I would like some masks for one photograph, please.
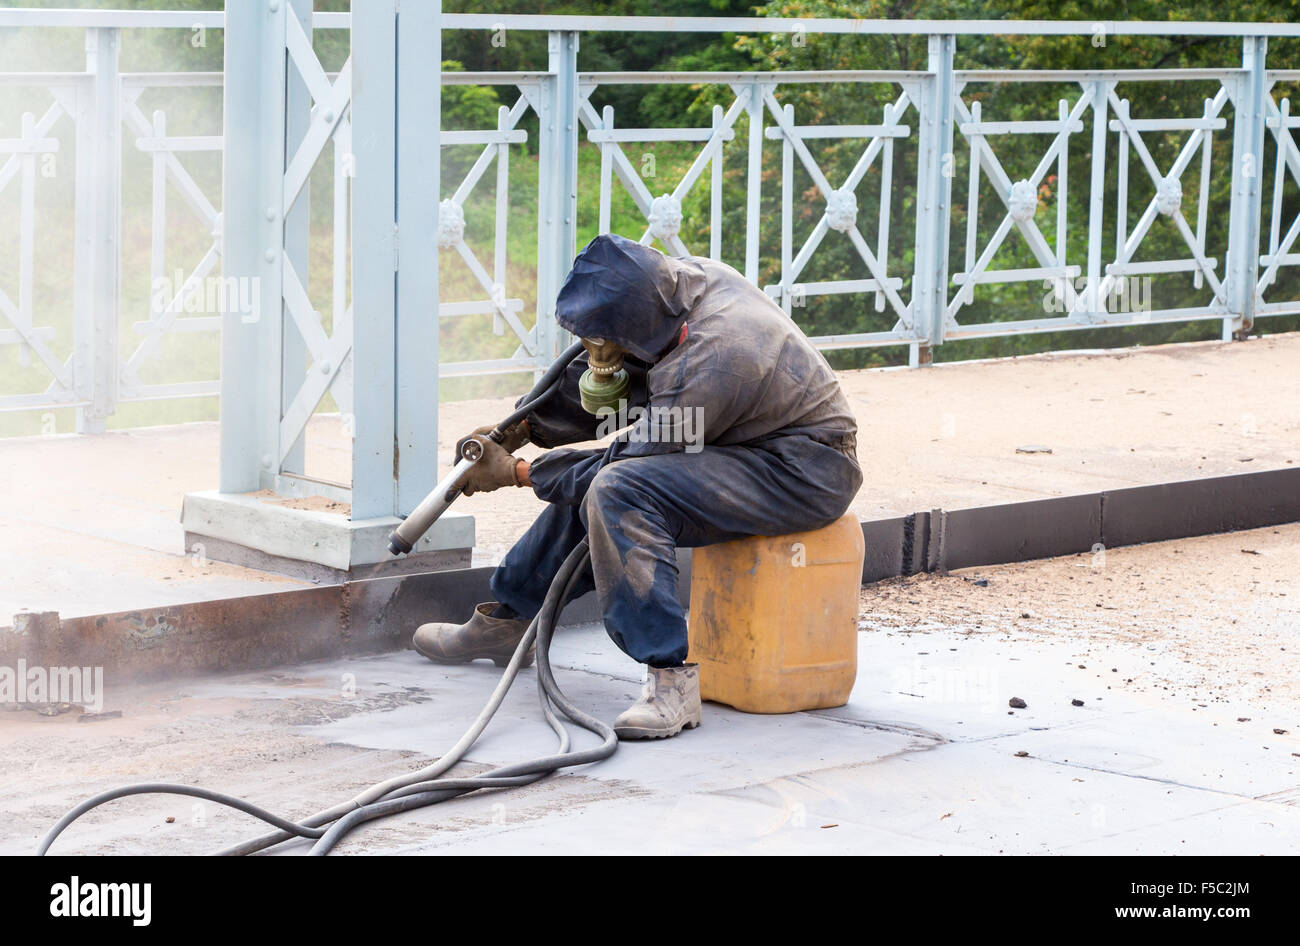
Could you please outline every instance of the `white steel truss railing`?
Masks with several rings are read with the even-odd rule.
[[[71,364],[58,358],[48,346],[54,334],[52,327],[35,325],[33,317],[34,253],[36,230],[35,194],[38,156],[57,154],[60,141],[45,136],[64,114],[76,114],[77,106],[65,97],[67,89],[51,89],[56,98],[38,122],[30,112],[22,114],[20,138],[0,140],[0,155],[8,155],[0,170],[0,191],[16,177],[20,186],[18,286],[16,303],[0,286],[0,314],[7,320],[9,327],[0,331],[0,344],[17,345],[20,365],[27,367],[34,353],[49,372],[52,381],[44,396],[22,402],[37,404],[69,401],[76,396]]]
[[[1264,294],[1276,280],[1280,267],[1300,265],[1300,253],[1292,252],[1300,232],[1300,212],[1288,223],[1284,220],[1282,198],[1287,179],[1300,188],[1300,153],[1291,130],[1300,126],[1300,120],[1292,116],[1289,97],[1275,103],[1271,94],[1264,97],[1267,129],[1276,142],[1276,157],[1273,181],[1273,197],[1269,214],[1270,225],[1267,252],[1259,258],[1263,269],[1257,284],[1258,301],[1256,315],[1289,314],[1300,311],[1300,300],[1269,302],[1263,299]],[[1278,81],[1300,81],[1300,71],[1269,71],[1266,81],[1269,88]]]
[[[305,215],[305,191],[309,175],[323,155],[326,145],[333,141],[333,205],[335,240],[331,263],[334,293],[331,331],[327,332],[321,313],[313,305],[306,288],[306,246],[286,247],[281,259],[280,284],[285,313],[290,317],[305,350],[287,352],[290,361],[298,363],[300,374],[286,370],[275,470],[290,475],[303,473],[301,451],[307,423],[327,393],[332,393],[342,413],[350,414],[353,406],[351,365],[353,356],[352,308],[347,303],[347,253],[350,210],[348,178],[351,143],[352,61],[350,57],[333,80],[326,74],[297,15],[286,16],[285,48],[291,74],[300,80],[299,93],[310,108],[305,128],[297,128],[284,162],[279,217],[287,222]]]
[[[1300,36],[1300,27],[1286,24],[1106,24],[1109,34],[1235,36],[1242,42],[1242,64],[1231,68],[1142,70],[962,70],[955,67],[956,36],[973,32],[1087,36],[1094,24],[642,19],[595,22],[585,17],[443,16],[444,30],[527,29],[549,33],[548,68],[530,73],[444,73],[443,85],[490,85],[518,90],[517,101],[499,109],[495,128],[443,131],[439,147],[480,149],[463,180],[428,199],[445,265],[465,267],[474,298],[438,303],[441,321],[490,314],[492,331],[517,345],[511,357],[444,362],[435,378],[540,370],[566,341],[553,318],[554,296],[576,250],[579,146],[599,149],[599,179],[597,233],[611,229],[616,180],[645,222],[626,235],[680,254],[724,255],[724,220],[744,220],[743,253],[730,260],[799,322],[806,299],[832,295],[861,298],[863,318],[885,316],[880,330],[814,336],[822,349],[905,345],[913,364],[926,362],[936,346],[955,339],[1202,319],[1220,321],[1224,338],[1247,332],[1257,317],[1300,313],[1300,299],[1272,298],[1282,272],[1300,264],[1300,213],[1284,219],[1300,181],[1299,117],[1272,90],[1300,73],[1265,69],[1267,36]],[[142,92],[156,86],[219,86],[216,73],[123,74],[118,71],[119,32],[127,27],[222,28],[222,13],[0,10],[0,26],[85,26],[89,45],[85,73],[0,74],[0,83],[48,91],[51,102],[26,114],[12,133],[0,128],[0,189],[18,187],[19,260],[17,286],[0,285],[0,341],[48,372],[45,390],[0,395],[0,410],[77,407],[80,430],[98,430],[119,401],[215,394],[212,378],[150,383],[141,373],[166,338],[216,331],[222,319],[188,311],[223,262],[222,208],[187,169],[184,154],[222,149],[220,137],[169,135],[167,114],[140,107]],[[286,153],[266,213],[286,228],[269,285],[299,343],[285,346],[274,449],[258,448],[275,486],[299,473],[305,425],[328,393],[347,415],[355,400],[352,294],[355,254],[353,62],[329,75],[313,53],[311,30],[349,28],[345,14],[288,15],[278,50],[287,63]],[[927,68],[908,72],[582,73],[576,68],[580,32],[599,29],[913,34],[929,36]],[[122,141],[149,159],[152,177],[150,277],[157,283],[169,272],[167,192],[177,193],[208,241],[206,252],[187,262],[182,282],[154,299],[147,317],[131,319],[139,343],[118,352]],[[37,322],[32,295],[40,159],[60,146],[51,131],[67,120],[76,128],[77,265],[71,340]],[[619,127],[613,107],[596,105],[601,88],[648,84],[711,85],[723,92],[704,127],[645,128]],[[535,313],[518,287],[509,293],[506,237],[512,204],[511,151],[527,145],[539,155]],[[333,252],[328,319],[311,300],[304,194],[328,147],[332,147]],[[891,87],[869,123],[810,122],[784,92],[808,82]],[[985,287],[1042,281],[1056,305],[1042,318],[979,322],[972,306]],[[1050,114],[1008,120],[990,114],[977,90],[1023,83],[1068,85]],[[1115,302],[1128,277],[1184,274],[1200,296],[1194,305],[1131,311]],[[698,144],[678,181],[651,190],[625,145]],[[1167,117],[1144,91],[1160,81],[1217,83],[1198,114]],[[1226,176],[1232,181],[1227,245],[1208,246],[1210,185]],[[464,208],[496,171],[492,234],[467,233]],[[681,224],[687,198],[708,183],[707,245],[689,245]],[[849,279],[811,280],[821,253],[845,246],[856,273]],[[810,231],[796,235],[796,175],[810,178],[818,208]],[[744,166],[743,214],[725,214],[724,168]],[[764,171],[779,148],[779,217],[764,220]],[[1152,260],[1138,252],[1163,227],[1179,238],[1174,258]],[[850,171],[829,174],[821,152],[829,144],[854,148]],[[966,158],[964,224],[954,225],[955,157]],[[901,172],[915,182],[915,210],[904,220],[893,195]],[[1212,136],[1232,131],[1232,167],[1214,166]],[[1151,136],[1182,135],[1173,162],[1158,163]],[[1068,195],[1087,186],[1087,223],[1068,219]],[[1007,169],[1009,155],[1036,157],[1032,172],[1015,180]],[[1000,250],[1016,244],[1029,264],[997,267]],[[1070,155],[1087,154],[1088,174],[1070,174]],[[1275,164],[1263,167],[1265,135],[1274,141]],[[1195,213],[1182,195],[1195,174]],[[1069,242],[1071,224],[1087,230],[1087,241]],[[1260,201],[1265,174],[1273,195],[1267,211]],[[1118,188],[1113,209],[1103,200],[1112,179]],[[877,206],[872,220],[859,212],[864,197]]]
[[[897,122],[909,106],[906,91],[884,109],[882,124],[796,126],[793,105],[779,106],[770,87],[763,89],[763,100],[777,124],[765,131],[767,137],[782,140],[782,182],[781,281],[764,289],[778,298],[788,315],[794,305],[810,296],[873,292],[876,312],[884,311],[886,303],[898,319],[890,332],[860,336],[852,341],[867,343],[909,338],[913,324],[911,308],[899,296],[904,281],[887,275],[894,138],[908,138],[911,129]],[[869,278],[802,283],[798,279],[815,251],[832,229],[846,235],[869,272]],[[827,206],[809,236],[793,256],[793,209],[794,159],[797,155]],[[868,143],[839,189],[830,184],[807,146],[807,141],[831,138],[865,139]],[[882,162],[876,251],[871,251],[858,225],[857,188],[878,156]],[[849,337],[816,338],[824,347],[848,347]],[[904,79],[904,90],[913,81]]]
[[[150,294],[151,304],[148,319],[135,321],[131,327],[142,338],[137,346],[119,365],[116,401],[218,394],[219,386],[217,379],[148,384],[139,379],[145,363],[158,357],[163,337],[173,333],[220,332],[221,322],[219,314],[184,315],[198,298],[205,313],[218,311],[207,300],[209,286],[218,285],[221,250],[220,213],[212,200],[177,157],[180,153],[221,152],[224,144],[221,135],[168,137],[164,110],[155,110],[147,117],[137,102],[151,83],[148,75],[122,76],[120,100],[121,117],[129,132],[135,134],[134,147],[151,158]],[[178,282],[168,277],[167,198],[169,186],[178,191],[190,212],[210,236],[210,244],[195,265]],[[220,87],[220,74],[188,78],[194,87],[205,85]]]
[[[692,129],[615,129],[614,108],[606,105],[598,117],[588,98],[595,86],[588,86],[580,106],[589,141],[601,147],[599,233],[610,233],[612,175],[615,170],[647,222],[646,228],[639,238],[645,245],[657,238],[676,255],[691,255],[679,236],[683,201],[708,166],[711,170],[710,238],[709,255],[717,259],[721,254],[722,143],[735,139],[734,124],[742,109],[745,95],[739,93],[725,112],[721,106],[713,107],[711,128]],[[622,148],[623,143],[651,143],[656,142],[702,142],[703,146],[682,178],[671,192],[654,198]]]
[[[482,362],[448,362],[440,365],[440,373],[444,378],[485,373],[534,370],[538,367],[536,333],[524,327],[520,319],[525,300],[508,297],[506,242],[509,206],[509,162],[510,144],[522,144],[527,138],[526,132],[515,127],[529,106],[527,95],[522,94],[513,107],[499,106],[496,131],[447,131],[441,135],[441,146],[483,146],[483,150],[452,195],[439,204],[438,246],[441,251],[455,250],[487,298],[483,300],[439,303],[439,315],[444,318],[483,314],[492,314],[494,335],[504,335],[507,327],[520,344],[515,356],[486,364]],[[492,274],[488,272],[465,239],[465,218],[462,206],[494,162],[496,166]]]
[[[945,313],[945,335],[959,327],[955,317],[960,308],[973,302],[975,285],[983,283],[1048,280],[1071,312],[1076,308],[1075,294],[1069,280],[1079,274],[1080,268],[1066,263],[1066,194],[1069,134],[1084,130],[1078,116],[1090,103],[1092,90],[1085,90],[1071,109],[1067,100],[1059,100],[1059,118],[1055,121],[982,122],[981,102],[975,101],[968,110],[959,95],[956,101],[960,133],[968,141],[971,155],[964,271],[952,275],[952,282],[965,290],[954,293]],[[1028,178],[1012,182],[988,139],[992,137],[1051,134],[1051,143]],[[981,251],[978,244],[978,214],[981,172],[987,175],[1005,211],[995,231]],[[1038,210],[1040,185],[1050,168],[1057,167],[1057,208],[1055,248],[1051,247],[1034,220]],[[989,270],[990,262],[1014,226],[1031,249],[1038,266],[1012,270]]]

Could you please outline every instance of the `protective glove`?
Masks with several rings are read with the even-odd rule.
[[[529,441],[529,433],[526,418],[505,430],[505,438],[500,446],[507,453],[513,453]],[[456,457],[460,457],[463,444],[472,437],[488,439],[487,435],[494,429],[494,425],[486,425],[475,430],[468,436],[461,439],[456,446]]]
[[[461,486],[464,495],[469,496],[477,492],[489,492],[505,486],[518,486],[517,465],[519,461],[507,452],[502,445],[497,444],[485,435],[473,435],[473,439],[478,440],[483,446],[483,455],[471,468]]]

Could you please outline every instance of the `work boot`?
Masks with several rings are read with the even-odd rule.
[[[412,642],[416,651],[433,661],[444,663],[462,663],[481,658],[490,658],[499,666],[506,666],[531,622],[525,619],[509,619],[490,616],[497,606],[495,602],[479,603],[469,621],[459,625],[443,622],[422,624],[414,634]],[[532,665],[536,649],[534,645],[529,648],[521,666]]]
[[[614,726],[617,736],[624,740],[673,737],[682,730],[698,727],[701,722],[701,703],[698,678],[698,665],[693,663],[671,668],[649,668],[640,699],[616,719]]]

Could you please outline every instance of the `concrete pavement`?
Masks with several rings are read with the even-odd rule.
[[[1300,632],[1294,613],[1300,579],[1281,561],[1287,591],[1239,599],[1251,632],[1227,624],[1232,603],[1221,594],[1204,622],[1177,619],[1166,634],[1153,624],[1126,631],[1121,617],[1099,609],[1096,626],[1051,610],[1025,626],[983,591],[1054,583],[1072,558],[900,580],[861,614],[859,679],[847,707],[780,717],[746,715],[709,703],[702,727],[669,741],[622,745],[613,758],[519,789],[465,798],[362,827],[337,853],[473,853],[1288,854],[1300,845],[1300,705],[1290,687]],[[426,764],[455,742],[498,678],[491,664],[440,667],[409,652],[309,664],[263,673],[109,690],[105,708],[123,716],[92,723],[15,711],[0,726],[0,801],[9,815],[0,828],[0,853],[27,852],[61,812],[95,791],[142,778],[185,781],[238,794],[292,816],[304,816],[389,775]],[[190,853],[209,851],[259,832],[252,820],[191,799],[152,797],[111,803],[59,840],[55,852]],[[615,649],[597,625],[563,629],[553,649],[561,687],[580,705],[609,720],[638,692],[639,668]],[[540,755],[554,743],[536,707],[533,671],[525,671],[464,766],[469,771]],[[1108,551],[1116,577],[1187,553],[1234,568],[1245,546],[1275,557],[1295,547],[1296,526],[1269,536],[1242,533]],[[1154,582],[1138,596],[1160,615],[1180,590]],[[1204,669],[1212,666],[1232,693],[1212,697],[1197,688]],[[1273,655],[1260,663],[1227,643],[1246,634]],[[894,621],[905,603],[934,607],[929,621]],[[1029,705],[1012,711],[1013,695]]]

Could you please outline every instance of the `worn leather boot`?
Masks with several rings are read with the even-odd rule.
[[[414,634],[412,642],[416,651],[433,661],[444,663],[462,663],[481,658],[488,658],[503,667],[507,665],[531,622],[525,619],[509,619],[492,617],[491,613],[497,606],[495,602],[479,603],[469,621],[459,625],[441,622],[421,625]],[[535,655],[535,645],[530,648],[521,666],[531,666]]]
[[[617,736],[624,740],[672,737],[682,730],[698,727],[701,722],[701,703],[698,678],[698,665],[693,663],[676,667],[662,668],[647,667],[648,673],[640,699],[618,717],[614,725]]]

